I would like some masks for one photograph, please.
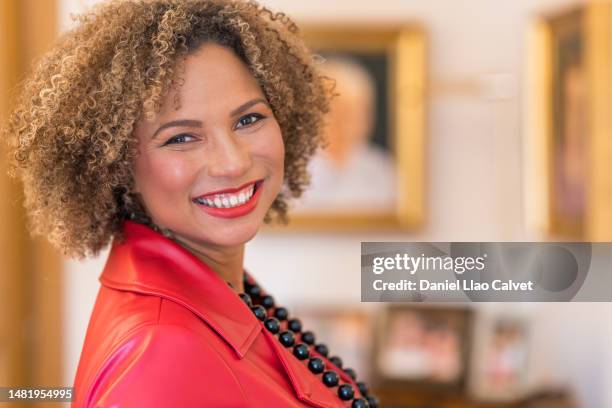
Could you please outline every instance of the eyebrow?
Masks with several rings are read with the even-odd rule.
[[[259,97],[261,98],[256,98],[241,105],[237,108],[230,112],[230,116],[234,116],[238,114],[259,103],[263,103],[267,106],[269,107],[268,103],[266,99]]]
[[[163,124],[156,130],[152,136],[153,140],[161,130],[171,127],[185,126],[190,127],[202,127],[202,121],[198,120],[190,119],[181,119],[168,122]],[[263,98],[256,98],[241,105],[235,109],[230,112],[230,116],[235,116],[243,112],[253,106],[259,103],[263,103],[269,107],[268,102]]]
[[[153,139],[156,137],[159,132],[167,128],[172,127],[184,126],[193,127],[202,127],[202,122],[198,120],[186,119],[182,119],[180,120],[176,120],[168,122],[160,126],[151,137]]]

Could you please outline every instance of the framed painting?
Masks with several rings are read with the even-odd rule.
[[[390,304],[378,320],[379,326],[376,331],[373,356],[373,366],[378,386],[385,389],[394,388],[405,390],[414,389],[427,389],[443,392],[462,392],[467,385],[472,338],[473,311],[466,307],[457,307],[404,304]]]
[[[610,78],[610,5],[606,3],[594,3],[565,10],[537,21],[531,33],[529,61],[529,74],[527,114],[528,121],[527,144],[531,149],[529,157],[531,169],[525,174],[537,176],[533,184],[527,199],[537,203],[531,205],[535,215],[534,219],[549,236],[562,239],[596,241],[609,239],[612,231],[612,152],[610,110],[611,85]]]
[[[425,38],[420,29],[407,27],[381,28],[366,26],[304,26],[303,33],[307,44],[319,58],[321,71],[335,80],[335,94],[325,128],[326,147],[317,153],[310,164],[311,184],[302,197],[294,202],[290,210],[290,228],[319,230],[366,229],[408,229],[417,227],[423,220],[424,127],[425,121]]]

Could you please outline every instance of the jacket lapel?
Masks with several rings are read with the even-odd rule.
[[[292,355],[289,349],[284,348],[276,338],[264,329],[264,334],[269,338],[269,342],[273,348],[288,376],[298,399],[315,407],[324,408],[329,408],[344,407],[339,398],[333,394],[333,389],[327,389],[320,379],[320,376],[316,376],[308,370],[306,363],[299,360]]]
[[[108,261],[99,281],[107,287],[155,295],[171,300],[187,308],[197,315],[222,337],[234,351],[239,359],[243,358],[262,329],[261,325],[248,307],[224,281],[206,265],[183,247],[146,226],[126,220],[124,226],[125,242],[114,242]]]
[[[346,407],[335,394],[336,387],[329,389],[323,384],[319,375],[315,375],[309,371],[305,362],[299,360],[272,335],[253,314],[249,308],[217,274],[183,247],[146,226],[125,220],[124,226],[125,242],[114,242],[106,266],[100,278],[101,284],[116,289],[160,296],[180,304],[190,310],[204,321],[226,341],[240,360],[244,357],[259,334],[263,333],[280,362],[288,377],[298,399],[315,407],[323,408]],[[344,382],[354,382],[341,370],[335,370]],[[256,282],[252,276],[245,271],[252,281]],[[324,358],[327,365],[331,364]]]

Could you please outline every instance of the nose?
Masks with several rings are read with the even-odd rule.
[[[215,177],[236,178],[242,176],[252,166],[251,158],[247,146],[231,133],[220,133],[214,139],[214,149],[212,149],[210,157],[207,159],[208,165],[208,172],[210,176]]]

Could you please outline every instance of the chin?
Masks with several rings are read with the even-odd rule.
[[[184,236],[195,243],[204,247],[210,245],[217,247],[222,246],[230,247],[244,244],[254,238],[263,222],[259,218],[248,222],[230,223],[224,225],[207,223],[206,225],[200,225],[196,230],[189,228],[182,229]]]
[[[248,242],[255,237],[256,233],[257,234],[259,227],[245,229],[247,228],[237,228],[233,229],[229,228],[226,230],[221,232],[217,235],[213,237],[208,237],[207,242],[211,243],[217,246],[226,246],[228,247],[242,245]]]

